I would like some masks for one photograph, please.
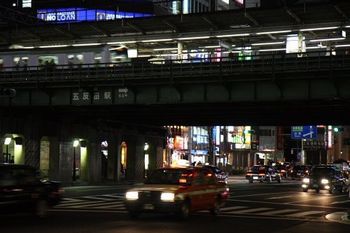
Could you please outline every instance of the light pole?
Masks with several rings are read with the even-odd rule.
[[[79,141],[78,140],[74,140],[73,145],[73,175],[72,177],[73,181],[76,181],[76,151],[75,153],[76,148],[79,144]]]
[[[9,163],[10,158],[9,153],[9,144],[10,144],[12,139],[8,137],[6,138],[5,139],[4,143],[6,146],[6,155],[5,162],[8,163]]]

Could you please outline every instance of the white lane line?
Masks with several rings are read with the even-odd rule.
[[[295,209],[281,209],[283,210],[268,211],[269,212],[257,213],[260,215],[277,215],[289,213],[300,211],[301,210]]]
[[[241,210],[230,212],[236,214],[241,214],[252,213],[265,211],[275,209],[273,208],[266,208],[262,207],[264,208],[256,208],[244,210]]]
[[[87,203],[79,205],[70,206],[69,208],[77,209],[82,208],[93,208],[103,206],[105,207],[109,205],[106,205],[106,203],[98,203],[94,202],[96,203]]]
[[[346,203],[350,202],[350,200],[346,200],[344,201],[339,201],[330,203],[333,205],[334,204]]]
[[[243,209],[250,208],[247,206],[234,206],[232,207],[225,207],[220,209],[221,212],[225,212],[234,210]]]
[[[81,201],[81,199],[71,198],[63,198],[61,201],[61,203],[70,203],[77,202]]]
[[[100,197],[94,196],[85,196],[81,198],[85,198],[91,200],[101,200],[108,201],[115,200],[115,198],[111,199],[113,198]]]
[[[109,198],[116,198],[125,197],[125,194],[102,194],[104,195],[99,195],[101,196]]]
[[[125,209],[125,205],[122,203],[118,204],[101,206],[94,207],[92,208],[101,209],[109,209],[120,208]]]
[[[325,213],[325,211],[305,211],[307,212],[302,212],[293,214],[289,214],[285,216],[292,217],[302,217],[310,215],[321,214]]]
[[[242,195],[232,196],[232,198],[245,197],[261,196],[265,196],[265,195],[269,196],[273,195],[288,194],[292,194],[292,192],[288,191],[290,192],[280,192],[264,193],[254,194]]]
[[[267,198],[265,199],[272,200],[283,199],[288,198],[295,197],[295,195],[285,195],[287,196],[283,196],[273,197]]]
[[[48,211],[53,212],[79,212],[96,213],[127,213],[127,211],[125,210],[104,210],[94,209],[90,210],[82,209],[51,209]]]
[[[79,205],[85,204],[83,205],[90,204],[96,204],[107,203],[104,201],[85,201],[81,200],[83,201],[72,203],[66,203],[65,205],[65,203],[57,205],[56,207],[60,208],[69,207]]]

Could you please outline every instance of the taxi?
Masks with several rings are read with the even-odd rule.
[[[130,217],[134,218],[138,217],[141,213],[153,212],[160,213],[173,213],[184,219],[188,218],[191,212],[202,210],[209,210],[211,214],[216,215],[220,212],[220,207],[224,205],[225,201],[229,195],[229,190],[224,183],[218,182],[214,173],[209,169],[201,167],[188,167],[184,168],[163,168],[154,170],[147,178],[144,184],[137,186],[127,191],[125,195],[125,205]]]

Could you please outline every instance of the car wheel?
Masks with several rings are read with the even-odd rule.
[[[302,192],[308,192],[308,189],[306,188],[301,189],[304,191]]]
[[[42,218],[47,217],[48,213],[48,209],[49,209],[47,200],[38,200],[36,204],[35,213],[36,216]]]
[[[210,213],[215,216],[219,215],[220,214],[220,210],[221,204],[220,198],[217,198],[214,204],[214,206],[211,210],[210,208]]]
[[[251,179],[250,178],[249,183],[253,183],[253,180]]]
[[[318,189],[315,190],[317,194],[318,193],[320,192],[320,191],[319,187]]]
[[[332,185],[329,190],[329,194],[335,194],[336,192],[336,187],[333,185]]]
[[[181,206],[179,214],[179,217],[184,220],[189,218],[190,210],[190,205],[188,201],[184,202]]]

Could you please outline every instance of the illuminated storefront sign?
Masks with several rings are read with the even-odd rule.
[[[22,7],[25,8],[31,8],[32,6],[32,0],[23,0],[22,3]]]
[[[228,139],[229,142],[233,142],[235,144],[235,148],[238,149],[250,149],[251,147],[251,126],[234,126],[232,131],[229,130]]]
[[[125,12],[106,10],[91,9],[79,8],[61,8],[59,9],[41,9],[37,11],[37,18],[50,22],[70,22],[93,21],[102,21],[119,19],[124,18],[131,18],[146,17],[153,16],[152,14],[144,13]]]

